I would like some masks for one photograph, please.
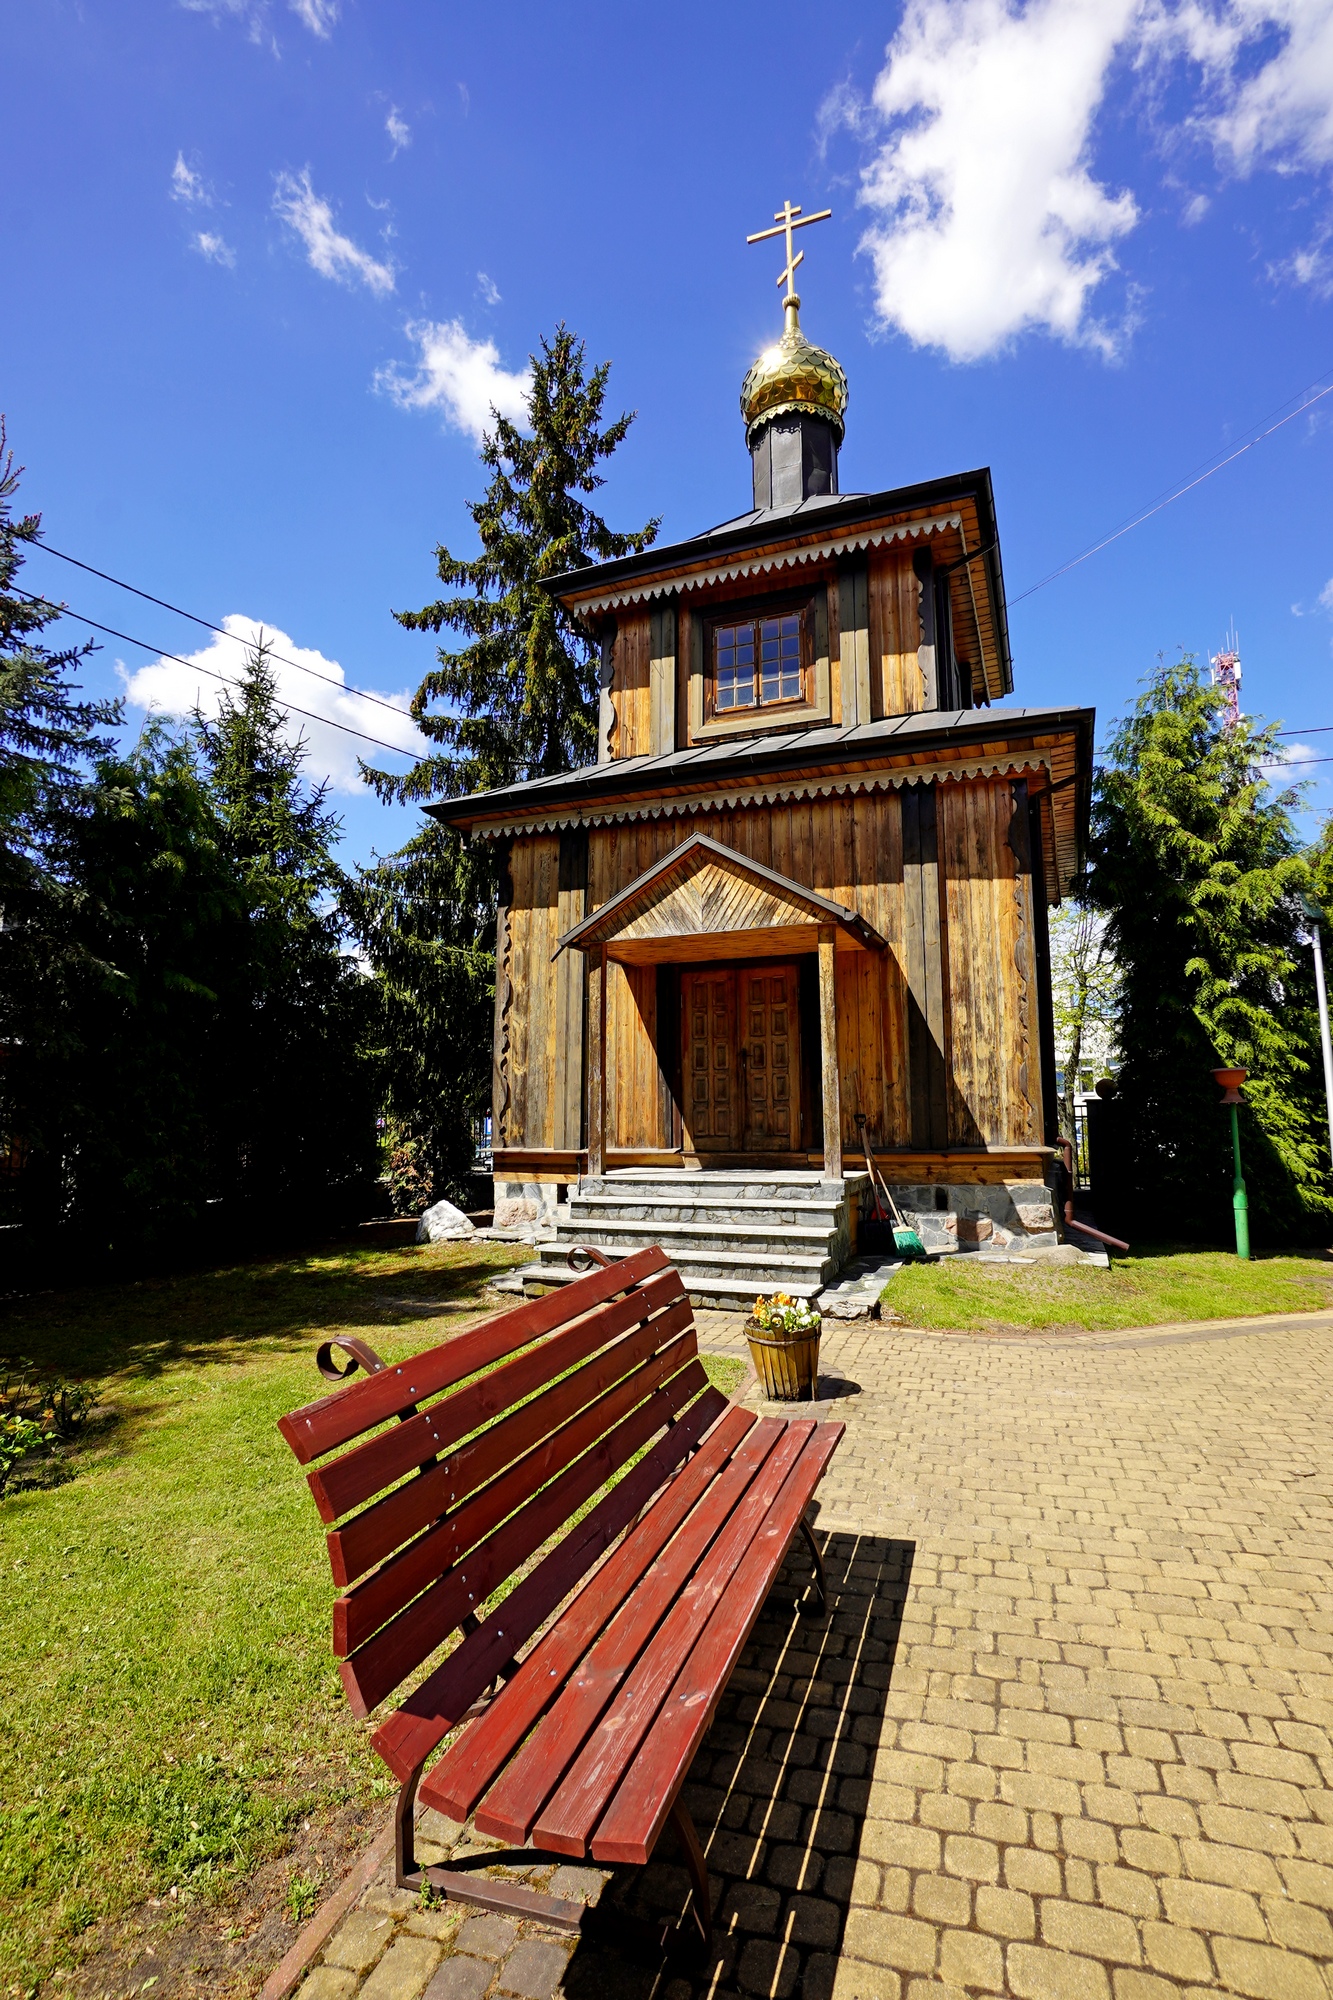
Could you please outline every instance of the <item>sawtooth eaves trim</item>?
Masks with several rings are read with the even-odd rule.
[[[823,539],[817,543],[756,555],[739,557],[701,569],[677,572],[641,583],[630,582],[621,587],[584,597],[572,590],[564,594],[580,613],[596,613],[635,603],[642,603],[683,590],[699,589],[753,574],[766,574],[897,541],[963,528],[962,516],[958,512],[923,519],[849,531]]]
[[[808,798],[870,794],[919,782],[948,782],[998,776],[1020,777],[1030,772],[1052,773],[1052,753],[1042,751],[979,758],[946,765],[918,765],[889,771],[853,773],[844,778],[777,779],[751,787],[740,786],[670,797],[600,805],[573,805],[538,813],[475,824],[470,838],[489,839],[553,831],[561,827],[615,824],[782,803]]]

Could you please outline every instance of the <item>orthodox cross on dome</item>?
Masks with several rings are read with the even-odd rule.
[[[826,210],[804,216],[800,205],[792,205],[789,198],[784,200],[784,210],[775,212],[776,226],[748,236],[747,243],[751,244],[778,236],[785,236],[787,266],[775,281],[779,284],[786,283],[788,290],[783,302],[784,306],[799,307],[800,301],[795,289],[795,273],[797,265],[803,260],[803,251],[793,252],[793,233],[795,229],[831,218],[832,210]]]

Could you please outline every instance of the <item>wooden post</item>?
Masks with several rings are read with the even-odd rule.
[[[606,1024],[606,955],[604,946],[589,954],[588,1113],[588,1172],[590,1177],[599,1177],[604,1173],[605,1147],[605,1046]]]
[[[824,1148],[824,1172],[826,1181],[841,1181],[843,1175],[840,1088],[838,1068],[836,988],[835,981],[835,927],[828,925],[819,928],[819,980]]]

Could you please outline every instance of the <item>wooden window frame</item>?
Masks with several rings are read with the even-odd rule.
[[[756,599],[739,599],[703,613],[700,618],[704,659],[704,724],[743,718],[765,718],[810,708],[815,700],[814,673],[813,590]],[[768,702],[758,699],[752,704],[723,709],[717,707],[716,634],[721,627],[749,622],[755,624],[765,617],[791,615],[794,611],[800,618],[800,694]],[[760,678],[756,660],[756,682]]]

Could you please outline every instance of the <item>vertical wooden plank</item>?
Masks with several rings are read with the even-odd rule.
[[[677,609],[673,599],[655,606],[650,615],[649,704],[649,750],[656,756],[676,749]]]
[[[618,760],[651,752],[650,619],[647,611],[622,615],[615,639],[612,699],[616,721],[613,739],[613,757]]]
[[[863,724],[873,719],[867,565],[863,558],[844,569],[838,578],[838,597],[840,648],[841,719],[844,726]]]
[[[514,992],[512,981],[512,933],[510,911],[513,895],[511,864],[513,841],[506,841],[500,857],[497,916],[492,1078],[492,1144],[498,1148],[513,1142],[506,1137],[509,1128],[509,1031]]]
[[[821,1051],[821,1072],[824,1136],[824,1176],[827,1181],[841,1181],[842,1175],[841,1104],[838,1061],[838,1017],[836,983],[835,949],[836,931],[832,925],[821,925],[819,931],[819,976]]]
[[[599,948],[589,955],[588,1111],[587,1115],[589,1176],[600,1177],[605,1171],[605,1108],[604,1061],[606,1026],[606,956],[604,948]]]
[[[559,968],[554,958],[558,927],[559,833],[539,837],[536,841],[529,978],[533,1020],[529,1080],[530,1104],[528,1126],[537,1136],[527,1142],[547,1150],[554,1145],[557,1093],[557,1047],[556,990]]]
[[[924,689],[920,659],[921,632],[919,610],[919,586],[908,554],[899,551],[872,557],[869,576],[869,617],[872,683],[885,715],[915,712],[924,706]]]

